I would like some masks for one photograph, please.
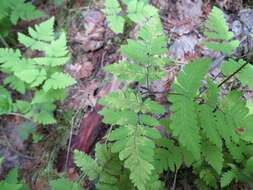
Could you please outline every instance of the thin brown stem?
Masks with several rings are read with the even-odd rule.
[[[225,83],[229,80],[235,75],[239,72],[248,64],[250,63],[247,62],[242,65],[235,71],[224,80],[218,85],[218,89],[219,88]]]

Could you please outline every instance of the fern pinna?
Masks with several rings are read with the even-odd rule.
[[[0,71],[7,74],[3,82],[6,87],[7,85],[21,94],[25,94],[27,90],[33,91],[33,96],[31,100],[16,100],[13,103],[7,90],[1,87],[5,93],[1,94],[1,98],[0,102],[3,102],[4,106],[0,108],[0,113],[4,113],[6,114],[16,112],[20,112],[26,117],[32,119],[34,122],[44,124],[51,124],[56,122],[53,114],[56,107],[55,102],[64,99],[65,95],[65,88],[74,84],[75,84],[75,80],[70,76],[63,72],[63,65],[69,61],[69,57],[66,45],[66,37],[64,33],[57,37],[56,37],[53,29],[54,23],[54,17],[36,26],[35,26],[34,30],[31,26],[28,30],[28,35],[26,35],[19,33],[18,38],[19,42],[32,51],[39,51],[44,54],[31,58],[23,55],[19,49],[1,48],[0,51]],[[4,99],[8,99],[8,101],[4,101]],[[5,107],[5,111],[1,109]]]

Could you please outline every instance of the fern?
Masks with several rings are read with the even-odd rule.
[[[221,187],[225,187],[229,185],[232,181],[236,179],[236,175],[235,171],[231,170],[230,170],[226,172],[222,175],[221,180]]]
[[[105,9],[102,11],[106,14],[108,22],[109,27],[116,33],[123,33],[124,25],[125,21],[123,17],[119,15],[121,11],[121,7],[118,1],[119,0],[106,0],[105,3]]]
[[[13,104],[12,99],[9,93],[4,87],[0,86],[0,115],[5,114],[11,112],[11,111],[13,108]]]
[[[8,190],[6,189],[15,190],[28,190],[28,189],[27,185],[23,183],[24,182],[18,180],[18,170],[19,169],[15,168],[11,170],[5,178],[5,180],[0,181],[0,190]]]
[[[112,154],[110,150],[110,148],[105,145],[99,144],[97,144],[95,149],[96,153],[96,160],[94,160],[89,156],[77,150],[75,150],[74,155],[75,164],[79,167],[84,174],[88,176],[89,179],[94,181],[97,180],[96,187],[98,189],[127,189],[125,190],[133,189],[133,187],[127,175],[127,171],[123,169],[121,163],[116,154]]]
[[[173,84],[172,89],[174,93],[182,94],[179,96],[177,95],[170,98],[171,101],[177,103],[172,105],[172,112],[174,113],[171,117],[172,122],[170,126],[173,132],[174,136],[178,137],[180,143],[184,146],[190,151],[191,151],[196,159],[200,159],[200,144],[201,136],[200,138],[198,123],[197,118],[198,116],[196,112],[196,106],[193,101],[194,97],[197,96],[197,92],[199,87],[202,80],[206,74],[208,69],[208,65],[210,64],[210,60],[206,59],[202,60],[198,60],[198,61],[185,66],[184,70],[183,70],[182,74],[177,77],[176,83]],[[198,70],[198,75],[191,75],[192,72]]]
[[[141,93],[135,90],[130,88],[129,84],[133,82],[137,82],[149,89],[151,82],[162,78],[165,74],[163,67],[169,62],[166,57],[167,47],[167,41],[163,31],[160,19],[157,10],[153,7],[142,1],[124,1],[127,5],[126,16],[134,22],[138,23],[145,22],[138,33],[137,40],[128,40],[126,44],[121,46],[121,52],[129,59],[106,67],[105,70],[111,73],[120,80],[126,81],[126,86],[121,90],[113,92],[102,98],[99,103],[105,107],[99,113],[104,117],[103,122],[110,125],[115,126],[107,138],[109,142],[107,146],[111,147],[111,151],[110,155],[118,156],[118,162],[124,169],[126,177],[131,180],[131,190],[134,186],[140,189],[161,189],[163,185],[159,180],[158,170],[155,164],[155,158],[156,140],[160,139],[160,133],[152,127],[159,125],[158,120],[153,116],[162,114],[165,112],[164,108],[153,100],[143,97]],[[104,11],[107,15],[109,26],[116,23],[111,22],[117,13],[121,12],[118,2],[114,1],[106,1],[106,7]],[[92,168],[99,166],[99,158],[97,163],[86,156],[82,155],[83,158],[81,162],[76,162],[88,176],[93,172],[97,173]],[[122,23],[120,22],[119,29],[116,27],[116,32],[122,32]],[[94,180],[91,174],[90,179]],[[110,27],[115,31],[113,26]],[[112,168],[110,171],[113,172]],[[99,174],[98,177],[101,178]]]
[[[162,173],[164,171],[171,170],[169,171],[176,172],[182,166],[183,162],[183,156],[182,151],[179,147],[175,145],[170,141],[167,140],[169,139],[161,138],[157,140],[156,144],[160,147],[155,150],[155,167],[158,173]]]
[[[123,11],[120,4],[118,0],[106,0],[105,3],[105,7],[102,11],[106,14],[108,24],[112,31],[116,33],[123,33],[124,31],[124,26],[126,22],[128,19],[134,22],[134,23],[138,23],[149,20],[150,18],[155,17],[159,18],[157,12],[157,11],[153,6],[149,5],[146,1],[130,0],[131,1],[125,0],[124,2],[127,6],[127,11]]]
[[[79,184],[71,181],[65,178],[59,178],[61,179],[51,180],[49,183],[52,190],[83,190],[85,189],[81,188]]]
[[[168,170],[176,175],[180,168],[190,167],[198,178],[194,182],[199,189],[215,189],[227,187],[234,181],[241,181],[246,182],[253,187],[252,180],[252,172],[253,128],[251,124],[253,120],[253,116],[240,93],[233,91],[222,97],[219,94],[219,86],[212,82],[207,73],[212,60],[208,58],[201,58],[190,62],[182,68],[171,87],[171,92],[168,96],[168,100],[171,104],[170,108],[171,114],[169,118],[161,121],[157,120],[165,111],[164,107],[148,97],[152,97],[150,86],[155,80],[159,80],[166,75],[163,69],[170,61],[166,55],[167,49],[167,42],[157,10],[145,1],[126,0],[122,2],[107,0],[104,11],[109,25],[115,33],[124,33],[124,22],[130,21],[141,26],[135,39],[128,39],[125,44],[121,45],[120,51],[127,58],[122,61],[106,66],[105,70],[110,73],[119,80],[124,81],[122,89],[109,93],[98,101],[104,108],[99,112],[103,117],[103,122],[111,126],[111,129],[106,136],[105,144],[97,144],[96,149],[95,159],[83,153],[75,151],[75,163],[88,178],[95,184],[97,189],[165,189],[160,177],[163,172]],[[239,44],[234,38],[232,32],[230,32],[223,13],[220,9],[214,7],[206,21],[204,34],[209,38],[203,43],[210,49],[225,54],[232,54]],[[229,60],[222,69],[225,75],[229,75],[245,63],[241,61],[237,62]],[[250,86],[250,80],[246,77],[248,73],[241,74],[248,69],[246,65],[239,73],[239,78],[243,84]],[[161,136],[160,132],[155,127],[160,123],[165,127],[170,137]],[[44,101],[38,97],[37,102]],[[116,26],[117,18],[120,24]],[[145,89],[144,93],[139,89]]]
[[[53,28],[54,22],[54,18],[52,18],[36,26],[34,30],[31,26],[28,30],[29,36],[19,33],[18,38],[19,42],[23,44],[26,48],[30,48],[32,50],[37,50],[45,52],[45,56],[41,57],[29,58],[24,57],[19,50],[0,48],[0,70],[9,75],[4,81],[4,84],[9,86],[21,93],[24,94],[27,89],[34,91],[34,96],[29,110],[17,109],[29,118],[32,118],[35,122],[43,124],[51,124],[56,122],[53,113],[56,108],[53,102],[64,99],[65,95],[65,89],[71,85],[75,84],[75,80],[70,76],[62,72],[63,68],[62,67],[69,59],[66,43],[66,38],[64,32],[56,39]]]
[[[176,137],[182,148],[186,148],[193,156],[196,163],[195,168],[203,168],[207,163],[216,172],[207,174],[210,175],[210,180],[203,176],[202,172],[213,171],[209,169],[205,171],[196,171],[202,179],[197,182],[201,185],[201,180],[206,185],[215,187],[214,179],[213,175],[221,175],[228,154],[235,162],[240,163],[253,153],[248,152],[248,147],[252,142],[252,127],[250,124],[252,120],[252,115],[249,114],[249,110],[246,105],[246,102],[240,99],[241,94],[237,92],[232,92],[221,99],[218,98],[217,88],[209,82],[209,90],[202,101],[205,101],[200,104],[199,99],[202,99],[197,92],[204,77],[207,72],[210,61],[206,59],[201,59],[185,66],[178,76],[175,82],[172,86],[172,90],[177,95],[170,95],[169,99],[172,103],[172,115],[170,119],[171,121],[168,126],[171,130],[174,137]],[[231,172],[227,174],[222,174],[221,187],[228,185],[233,180]],[[245,175],[249,176],[251,175],[243,170],[244,174],[235,174],[240,177],[245,180]],[[198,69],[198,74],[192,75]],[[242,130],[242,132],[237,132],[238,130]]]
[[[9,1],[1,1],[0,4],[1,9],[0,10],[0,19],[2,19],[8,16],[9,14],[10,21],[15,25],[19,19],[26,20],[30,20],[38,18],[43,16],[43,13],[35,8],[31,3],[26,3],[25,0],[11,0]]]
[[[213,8],[209,16],[208,15],[208,20],[206,21],[204,34],[208,37],[208,41],[203,42],[209,49],[220,52],[228,54],[231,54],[239,45],[239,41],[233,39],[233,34],[229,29],[225,19],[224,14],[219,8],[215,7],[213,7]]]

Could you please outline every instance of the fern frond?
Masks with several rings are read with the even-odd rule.
[[[0,19],[2,19],[7,16],[8,16],[8,14],[11,8],[11,4],[10,1],[1,1],[0,4],[1,9],[0,10]]]
[[[125,22],[125,20],[121,15],[120,17],[121,7],[118,1],[116,0],[106,0],[105,3],[105,9],[104,7],[103,11],[107,17],[108,24],[110,28],[111,28],[113,32],[118,33],[123,33],[124,26]]]
[[[26,90],[26,87],[24,82],[17,77],[13,75],[6,77],[3,82],[4,85],[9,85],[9,87],[10,87],[14,90],[15,90],[20,93],[23,94],[25,94]]]
[[[0,87],[0,115],[4,114],[9,113],[11,112],[13,108],[13,104],[12,99],[9,93],[6,89],[1,86]]]
[[[117,155],[112,153],[110,150],[110,146],[108,146],[104,144],[99,144],[99,142],[96,146],[95,150],[96,154],[96,159],[94,160],[89,156],[83,153],[76,150],[75,149],[74,157],[76,165],[88,176],[90,180],[97,180],[96,187],[96,189],[101,190],[108,189],[119,190],[121,189],[126,190],[133,189],[133,186],[129,180],[128,175],[128,171],[124,170],[122,167],[120,160],[119,160]]]
[[[20,33],[18,35],[19,42],[23,44],[28,48],[30,48],[33,50],[37,50],[44,51],[45,53],[45,57],[39,57],[32,59],[35,63],[33,64],[41,65],[50,66],[52,67],[64,65],[69,60],[67,48],[66,43],[66,37],[65,33],[61,33],[61,34],[57,40],[54,36],[54,32],[53,28],[54,24],[54,19],[52,16],[52,18],[40,24],[35,26],[35,29],[29,27],[29,34],[31,37],[28,36]]]
[[[176,79],[176,82],[172,86],[172,91],[180,95],[174,95],[168,98],[173,102],[172,109],[171,123],[169,127],[172,131],[173,136],[178,137],[180,144],[190,151],[194,156],[196,160],[200,159],[200,140],[201,138],[199,132],[200,132],[200,128],[198,124],[198,119],[197,115],[196,110],[197,109],[196,104],[193,100],[196,95],[199,88],[201,82],[208,71],[208,67],[211,61],[207,59],[201,59],[185,66],[182,71]],[[198,70],[198,74],[194,75],[190,74],[197,70]]]
[[[177,77],[175,82],[173,83],[172,88],[173,92],[187,96],[190,98],[194,98],[197,94],[198,90],[200,87],[201,82],[204,78],[204,77],[207,73],[211,60],[209,59],[199,59],[186,65],[183,69],[179,76]],[[198,70],[198,74],[193,75],[194,71],[195,71]]]
[[[216,51],[225,53],[229,54],[233,52],[239,45],[240,42],[237,40],[233,40],[233,33],[229,30],[228,25],[225,19],[224,14],[219,8],[215,7],[214,7],[209,15],[205,25],[206,29],[205,29],[204,33],[208,38],[209,40],[204,42],[204,46],[205,45],[210,49]]]
[[[210,143],[207,142],[202,144],[202,152],[204,157],[207,162],[208,163],[213,167],[218,174],[220,174],[222,170],[223,166],[224,159],[223,157],[222,148],[220,148]]]
[[[56,119],[54,117],[54,111],[56,107],[53,103],[45,102],[42,104],[32,104],[31,110],[26,114],[27,117],[32,118],[34,122],[45,125],[53,124],[56,123]]]
[[[220,149],[222,148],[222,144],[223,144],[221,137],[218,130],[217,129],[218,127],[222,127],[217,125],[217,121],[215,120],[215,116],[213,113],[213,109],[211,108],[207,105],[200,105],[202,106],[198,106],[199,122],[200,120],[202,131],[203,129],[203,134],[208,138],[211,143],[215,145]]]
[[[52,189],[53,190],[85,190],[77,183],[73,182],[68,179],[61,177],[63,178],[55,179],[57,180],[52,180],[49,182],[50,186]]]
[[[231,182],[237,178],[235,171],[232,169],[224,173],[222,174],[224,175],[222,175],[220,183],[221,183],[221,187],[225,187],[229,185]]]
[[[15,50],[7,48],[0,48],[0,67],[3,72],[7,72],[14,71],[14,70],[20,61],[22,57],[21,52],[19,50]]]
[[[150,176],[155,167],[152,164],[154,155],[154,151],[155,143],[150,139],[156,139],[160,138],[160,134],[154,129],[149,128],[145,128],[142,126],[128,126],[122,127],[113,130],[109,137],[109,141],[116,141],[112,146],[112,152],[119,152],[119,158],[124,161],[124,166],[130,170],[130,179],[138,189],[145,189],[146,183],[150,180]]]
[[[0,10],[0,19],[2,19],[10,15],[9,18],[12,23],[13,24],[15,25],[19,19],[26,20],[30,20],[38,18],[43,16],[43,13],[40,11],[36,9],[36,7],[29,2],[25,2],[25,0],[14,0],[16,1],[11,0],[9,1],[1,1],[0,4],[1,9]]]
[[[41,11],[37,10],[35,6],[34,6],[30,3],[26,3],[25,0],[14,0],[16,1],[11,1],[11,12],[10,19],[13,24],[16,24],[19,19],[26,20],[30,20],[38,18],[43,16],[43,13]]]
[[[17,190],[28,189],[27,185],[26,185],[20,181],[18,179],[18,170],[19,169],[15,168],[13,169],[9,172],[5,178],[5,180],[0,181],[0,189],[3,190],[8,190],[6,189],[13,190]]]
[[[50,78],[46,80],[43,86],[43,90],[47,92],[48,91],[51,89],[57,90],[58,89],[63,89],[72,85],[76,83],[76,81],[69,75],[64,73],[58,72],[57,72],[53,74]]]
[[[155,167],[158,172],[158,173],[162,173],[163,171],[167,171],[168,169],[174,172],[180,168],[180,167],[183,163],[183,156],[180,147],[177,146],[167,139],[163,138],[159,139],[158,139],[156,143],[157,144],[160,146],[159,148],[155,149]]]
[[[205,184],[209,186],[215,188],[213,189],[217,189],[216,178],[216,177],[210,169],[202,169],[199,173],[199,175],[201,179],[202,180],[203,180]]]
[[[208,82],[207,92],[205,98],[204,96],[206,104],[213,109],[215,109],[216,108],[219,94],[219,89],[216,84],[215,84],[210,80],[206,81]]]
[[[77,150],[74,151],[74,156],[75,164],[87,175],[88,175],[91,180],[96,180],[94,179],[98,178],[100,171],[101,170],[96,162],[89,156],[84,153]]]
[[[136,64],[131,64],[128,62],[118,62],[120,63],[116,63],[106,66],[105,71],[106,71],[113,74],[114,76],[120,80],[127,81],[130,83],[136,81],[141,83],[141,84],[145,83],[146,79],[146,69]]]
[[[157,16],[157,9],[150,5],[146,2],[144,1],[132,0],[127,4],[128,6],[127,15],[130,19],[136,23],[138,23],[144,21],[146,18],[147,20],[154,16]]]
[[[54,17],[53,17],[37,25],[36,24],[34,29],[31,27],[28,28],[28,32],[30,36],[25,35],[21,33],[18,33],[18,38],[19,42],[26,46],[24,47],[30,48],[33,50],[38,50],[45,51],[45,50],[49,45],[49,43],[53,42],[55,38],[54,36],[54,32],[53,28],[54,24]]]

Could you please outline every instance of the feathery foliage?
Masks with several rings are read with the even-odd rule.
[[[154,17],[152,16],[157,17],[157,10],[152,6],[147,3],[147,1],[141,0],[142,1],[134,0],[126,0],[122,1],[127,5],[127,10],[123,11],[120,4],[118,0],[106,0],[105,3],[105,7],[103,11],[107,17],[107,21],[109,26],[113,32],[118,33],[123,33],[124,31],[124,26],[128,19],[135,23],[146,22],[149,18]]]
[[[55,180],[51,180],[49,183],[52,190],[83,190],[85,189],[81,188],[79,184],[71,181],[67,179],[62,177],[62,178],[57,179]]]
[[[75,80],[70,76],[63,72],[63,65],[67,63],[69,59],[66,43],[66,37],[63,32],[59,37],[55,37],[53,28],[54,22],[54,17],[36,26],[34,30],[31,26],[28,30],[28,35],[19,33],[18,38],[19,42],[32,51],[35,50],[42,51],[45,55],[31,58],[26,57],[18,50],[3,48],[0,49],[0,70],[8,75],[4,80],[4,85],[9,86],[20,93],[25,94],[27,90],[33,91],[34,95],[30,103],[23,101],[22,107],[18,101],[12,105],[13,109],[9,109],[7,113],[16,111],[20,112],[37,123],[46,124],[51,124],[56,122],[53,113],[56,107],[53,102],[60,100],[63,100],[65,96],[65,89],[71,85],[75,84]],[[7,95],[6,99],[11,99]]]
[[[15,168],[11,170],[5,178],[5,180],[0,181],[0,190],[28,190],[28,189],[27,185],[23,183],[24,182],[18,180],[18,170],[19,169]]]
[[[13,23],[11,24],[16,24],[19,19],[26,20],[30,20],[38,18],[43,16],[43,13],[35,8],[30,2],[25,2],[25,0],[11,0],[7,1],[1,1],[0,4],[0,20],[8,16],[9,16],[10,20]]]
[[[135,23],[142,24],[136,40],[129,39],[126,44],[121,46],[121,51],[123,55],[127,56],[127,60],[106,67],[105,70],[113,74],[118,79],[126,82],[125,87],[121,90],[113,92],[102,98],[99,103],[105,107],[99,113],[104,117],[103,122],[114,126],[111,133],[107,136],[111,148],[111,152],[118,157],[118,161],[125,170],[129,170],[129,173],[125,173],[126,177],[131,180],[131,184],[141,190],[148,189],[159,189],[163,186],[158,180],[158,176],[156,172],[155,163],[155,158],[156,140],[160,139],[160,133],[153,127],[159,125],[158,120],[153,116],[163,114],[165,111],[163,107],[154,101],[148,98],[144,98],[142,94],[136,90],[131,88],[131,83],[136,82],[149,89],[152,81],[160,79],[166,75],[162,68],[169,62],[166,56],[167,48],[167,40],[164,34],[158,12],[155,8],[143,1],[132,0],[126,3],[127,7],[127,17]],[[113,22],[116,16],[120,11],[118,2],[109,0],[106,3],[105,11],[109,24],[114,32],[123,32],[120,21],[120,29],[114,27],[115,23]],[[82,161],[84,169],[84,163],[91,162],[89,157]],[[87,173],[90,170],[86,168]],[[81,166],[79,162],[77,165]]]
[[[103,144],[98,143],[96,146],[95,150],[96,154],[96,160],[93,159],[89,156],[77,150],[75,150],[74,155],[74,159],[75,163],[80,169],[89,179],[93,181],[97,181],[96,184],[96,189],[100,190],[105,189],[111,189],[116,190],[123,189],[127,190],[128,189],[133,189],[133,186],[128,177],[128,171],[124,169],[122,164],[119,159],[117,155],[111,152],[111,148]]]
[[[229,30],[228,25],[225,19],[224,13],[219,8],[215,7],[214,7],[209,15],[205,25],[205,29],[204,33],[208,38],[208,40],[204,42],[204,46],[205,44],[209,49],[227,54],[231,54],[239,45],[239,41],[233,39],[233,33]]]

